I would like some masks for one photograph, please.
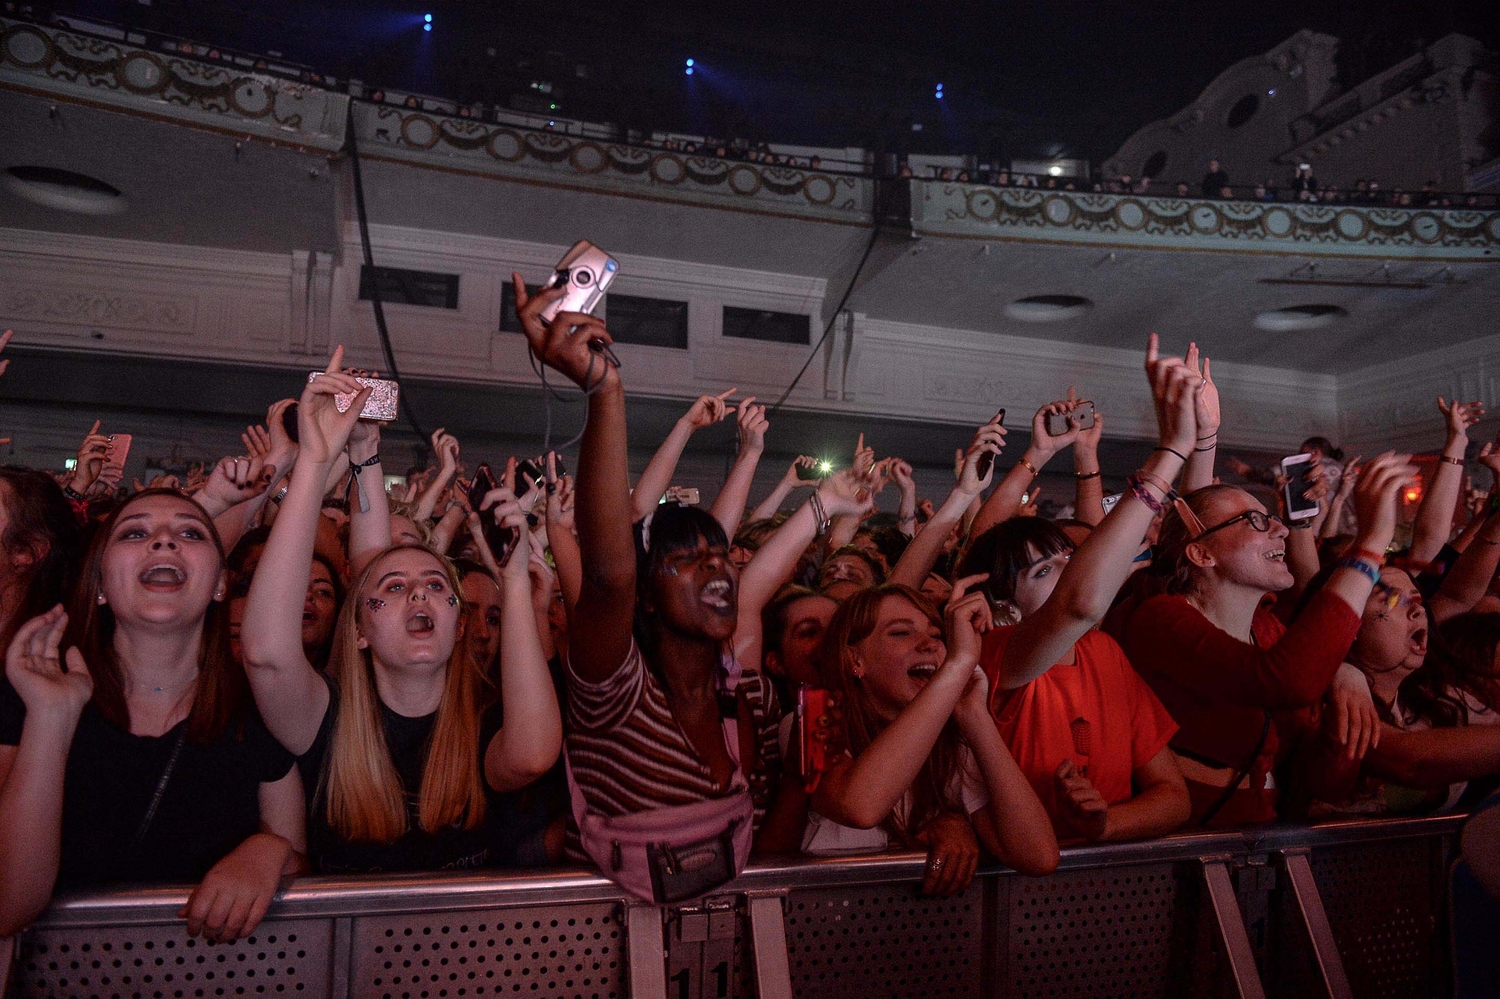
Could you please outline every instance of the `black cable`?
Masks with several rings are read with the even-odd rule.
[[[872,252],[881,231],[881,219],[879,195],[879,187],[880,181],[876,179],[873,203],[874,226],[868,243],[854,273],[837,305],[832,312],[823,332],[796,376],[777,400],[766,411],[766,417],[771,416],[783,405],[802,378],[821,349],[854,289],[860,275]]]
[[[369,291],[377,331],[391,379],[400,384],[401,380],[383,309],[379,288],[379,273],[374,264],[358,153],[354,112],[354,100],[347,102],[346,132],[347,144],[353,175],[355,199],[364,263],[370,274]],[[430,438],[417,419],[408,391],[399,391],[398,398],[402,411],[423,444],[419,444],[419,451]]]

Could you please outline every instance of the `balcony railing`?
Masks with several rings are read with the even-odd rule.
[[[189,939],[177,915],[189,889],[165,887],[63,896],[18,943],[13,983],[20,996],[290,995],[323,996],[811,996],[823,997],[1048,995],[1438,995],[1447,992],[1445,876],[1459,820],[1458,816],[1181,835],[1144,843],[1066,849],[1057,873],[1032,879],[1001,869],[984,870],[963,896],[939,900],[918,895],[925,858],[912,854],[764,861],[699,905],[669,908],[638,904],[596,874],[580,870],[302,879],[290,886],[251,938],[222,946]]]

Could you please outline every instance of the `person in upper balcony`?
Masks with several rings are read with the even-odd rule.
[[[1304,162],[1298,164],[1293,176],[1288,183],[1288,189],[1296,200],[1316,200],[1316,194],[1319,189],[1310,164]]]
[[[1215,199],[1223,197],[1222,191],[1230,185],[1229,176],[1217,159],[1211,159],[1208,163],[1206,172],[1200,184],[1200,192],[1203,198]]]

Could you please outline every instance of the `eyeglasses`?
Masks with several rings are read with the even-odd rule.
[[[1199,540],[1203,537],[1215,532],[1229,527],[1242,521],[1247,522],[1252,529],[1259,533],[1267,533],[1270,529],[1272,522],[1284,526],[1284,521],[1278,516],[1268,514],[1258,510],[1248,510],[1222,523],[1203,530],[1195,540]]]
[[[1408,595],[1383,582],[1377,582],[1372,589],[1372,594],[1376,596],[1380,605],[1384,606],[1388,611],[1394,611],[1400,607],[1422,607],[1422,599],[1420,594]]]

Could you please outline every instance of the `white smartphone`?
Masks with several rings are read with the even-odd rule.
[[[1306,479],[1312,460],[1310,452],[1285,457],[1280,464],[1282,474],[1289,480],[1283,490],[1288,520],[1296,521],[1313,518],[1319,513],[1320,505],[1317,500],[1306,498],[1306,492],[1313,484]]]
[[[1105,514],[1108,515],[1115,507],[1122,497],[1124,493],[1116,493],[1102,498],[1102,504]]]
[[[619,262],[587,241],[579,240],[559,261],[552,276],[543,287],[550,288],[564,287],[566,291],[562,298],[548,305],[541,315],[543,320],[550,323],[560,311],[591,313],[619,271]]]

